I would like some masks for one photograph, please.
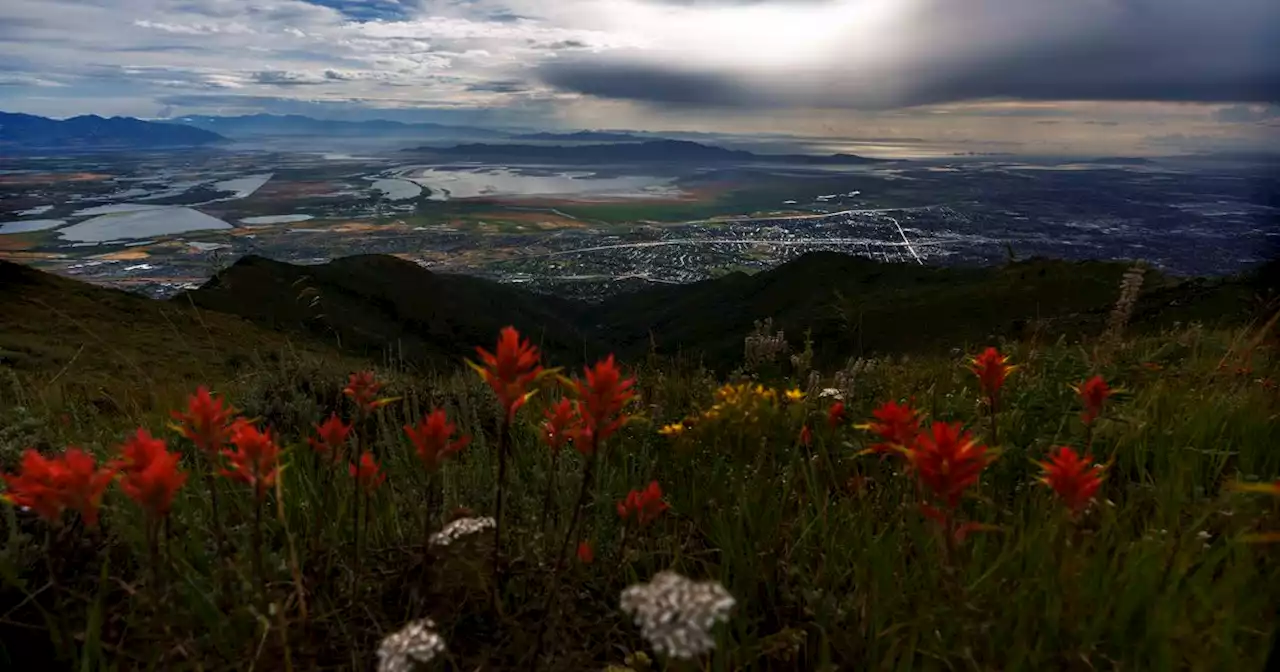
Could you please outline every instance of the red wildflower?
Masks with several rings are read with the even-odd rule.
[[[116,474],[116,468],[112,466],[97,467],[95,459],[80,449],[72,447],[67,450],[62,459],[66,469],[65,479],[62,485],[63,496],[67,507],[78,512],[88,527],[96,526],[102,496]]]
[[[178,468],[180,455],[168,451],[164,442],[154,438],[144,429],[139,429],[135,435],[128,438],[122,446],[122,459],[119,464],[122,472],[121,488],[127,496],[137,503],[152,516],[163,517],[168,514],[176,493],[187,480],[188,475]]]
[[[1008,374],[1017,367],[1007,364],[1008,358],[1000,353],[995,347],[989,347],[982,353],[971,360],[971,369],[978,378],[983,391],[989,399],[996,400]]]
[[[416,427],[406,424],[403,429],[414,446],[419,458],[429,470],[438,469],[445,459],[458,452],[470,442],[470,437],[464,434],[455,440],[451,440],[458,427],[448,420],[444,411],[436,408],[425,418],[419,421]]]
[[[884,442],[874,444],[869,447],[870,452],[885,454],[908,449],[914,444],[920,432],[920,420],[918,412],[906,404],[900,404],[891,400],[872,411],[873,422],[859,426],[879,436]]]
[[[577,549],[577,556],[580,562],[584,564],[591,564],[594,560],[594,551],[591,543],[585,540],[580,542]]]
[[[66,468],[61,459],[52,459],[46,458],[35,450],[30,448],[24,451],[19,473],[2,475],[7,485],[7,492],[3,498],[13,504],[31,509],[50,522],[56,522],[65,508],[62,484],[65,478]]]
[[[652,481],[645,490],[641,491],[632,489],[624,500],[620,500],[617,504],[618,515],[625,521],[634,515],[641,526],[646,525],[670,507],[662,499],[662,491],[657,481]]]
[[[621,410],[636,395],[632,389],[634,378],[623,379],[621,371],[616,365],[613,354],[591,366],[584,369],[585,379],[572,381],[578,393],[578,410],[582,424],[577,433],[584,439],[575,443],[575,448],[588,455],[629,419]]]
[[[359,464],[349,464],[349,473],[359,486],[367,492],[372,492],[386,480],[386,474],[381,471],[379,466],[371,453],[366,451],[360,455]]]
[[[575,406],[569,398],[561,398],[554,406],[545,413],[546,420],[542,427],[542,438],[555,455],[571,437],[578,420]]]
[[[812,432],[807,424],[802,427],[799,436],[799,441],[801,445],[807,447],[811,445],[812,441]]]
[[[1082,421],[1086,424],[1091,424],[1100,415],[1103,405],[1112,392],[1101,375],[1096,375],[1080,385],[1072,388],[1079,396],[1085,408],[1081,415]]]
[[[211,455],[215,454],[225,446],[230,435],[232,420],[239,410],[225,404],[223,399],[213,397],[206,386],[200,386],[195,394],[188,398],[187,412],[171,411],[172,417],[182,423],[172,427],[195,444],[201,450]]]
[[[330,456],[335,461],[342,459],[342,448],[346,445],[352,426],[344,422],[333,412],[327,420],[316,427],[317,436],[308,439],[311,446],[318,454]]]
[[[986,447],[979,444],[967,432],[963,432],[961,423],[948,423],[936,422],[931,425],[930,431],[921,433],[907,454],[913,468],[924,485],[949,508],[954,508],[958,503],[963,491],[976,482],[982,469],[990,462]]]
[[[361,413],[368,414],[392,402],[395,398],[377,398],[383,384],[376,380],[374,372],[370,371],[365,371],[350,374],[348,383],[342,393],[351,398]]]
[[[260,498],[264,496],[268,488],[273,487],[278,473],[279,448],[268,433],[259,430],[247,421],[242,420],[235,423],[232,428],[231,443],[235,446],[235,450],[224,449],[222,453],[231,464],[231,469],[219,470],[222,476],[254,486],[256,496]]]
[[[843,401],[835,401],[830,407],[828,413],[828,425],[833,429],[844,423],[846,418],[846,409]]]
[[[515,327],[502,328],[494,354],[477,345],[476,350],[483,364],[468,362],[494,391],[508,422],[533,393],[528,389],[544,372],[539,362],[540,356],[538,349],[526,339],[522,341]]]
[[[1073,514],[1083,509],[1101,485],[1103,468],[1089,464],[1093,458],[1088,455],[1081,457],[1071,448],[1063,446],[1049,456],[1049,460],[1038,463],[1044,471],[1043,475],[1039,480],[1053,489],[1064,501]]]

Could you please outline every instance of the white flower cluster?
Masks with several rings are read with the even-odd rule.
[[[460,539],[494,527],[496,523],[492,517],[479,517],[477,518],[460,518],[449,523],[441,530],[431,536],[429,542],[432,547],[442,547],[447,546]]]
[[[380,644],[377,653],[379,659],[378,672],[414,672],[420,664],[427,664],[446,649],[444,639],[433,629],[437,626],[429,617],[410,623],[398,631],[384,638]]]
[[[632,585],[621,593],[620,605],[623,611],[632,615],[643,636],[658,653],[675,658],[690,659],[713,650],[716,644],[709,630],[717,623],[726,621],[736,600],[716,581],[696,582],[671,571],[663,571],[654,576],[649,583]]]

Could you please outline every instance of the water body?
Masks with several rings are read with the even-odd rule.
[[[53,208],[53,205],[40,205],[27,210],[19,211],[15,214],[19,216],[36,216],[44,214]]]
[[[402,179],[384,178],[386,179],[375,179],[372,188],[382,192],[384,198],[391,200],[406,200],[418,197],[422,191],[422,187],[413,181]]]
[[[236,193],[230,199],[242,199],[250,196],[269,181],[275,173],[265,173],[227,180],[213,183],[212,187],[219,191],[231,191]]]
[[[643,176],[596,177],[596,173],[586,171],[531,174],[527,172],[506,168],[479,167],[472,169],[415,168],[405,173],[405,178],[432,190],[429,200],[442,200],[494,196],[557,196],[590,195],[602,197],[637,198],[653,198],[668,197],[680,194],[669,177]]]
[[[60,238],[71,241],[98,242],[112,240],[148,238],[192,231],[230,229],[231,225],[221,220],[190,208],[166,206],[128,212],[106,214],[75,224],[59,231]]]
[[[34,220],[28,220],[5,222],[0,222],[0,234],[14,234],[52,229],[66,224],[66,220],[52,219],[38,219]]]
[[[313,219],[313,215],[297,214],[289,215],[261,216],[245,218],[238,221],[243,224],[281,224],[299,222],[305,221]]]

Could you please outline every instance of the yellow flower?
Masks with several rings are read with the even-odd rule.
[[[687,429],[683,423],[674,423],[662,427],[659,431],[660,434],[670,436],[679,436]]]
[[[792,389],[785,392],[786,399],[791,402],[801,402],[805,397],[805,393],[798,389]]]

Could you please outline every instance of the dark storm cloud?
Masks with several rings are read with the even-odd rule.
[[[903,31],[889,40],[902,50],[859,59],[834,49],[827,62],[784,73],[753,70],[745,67],[701,65],[696,59],[639,50],[606,58],[560,58],[538,69],[540,80],[554,87],[600,97],[697,106],[816,106],[876,109],[983,99],[1280,103],[1280,3],[1275,0],[1074,0],[1068,4],[1057,0],[927,0],[903,17]],[[778,45],[760,44],[760,50],[777,49]],[[850,35],[850,43],[867,36]]]
[[[523,81],[509,80],[493,81],[472,83],[466,86],[466,90],[477,92],[508,93],[517,93],[529,90],[527,86]]]

